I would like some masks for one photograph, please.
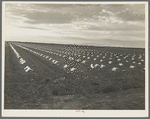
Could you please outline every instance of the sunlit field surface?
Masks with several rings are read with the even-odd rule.
[[[4,86],[5,90],[4,95],[4,108],[7,109],[72,109],[111,110],[120,109],[118,110],[129,109],[140,109],[138,110],[145,109],[145,49],[139,48],[103,47],[98,46],[76,45],[69,45],[36,43],[14,42],[5,42],[5,82]]]

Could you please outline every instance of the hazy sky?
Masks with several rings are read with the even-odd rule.
[[[6,40],[24,41],[41,42],[55,43],[74,44],[82,44],[104,46],[114,46],[137,47],[145,47],[145,5],[143,4],[94,4],[36,4],[15,3],[11,4],[6,2],[5,7],[5,25],[6,29],[5,32]]]

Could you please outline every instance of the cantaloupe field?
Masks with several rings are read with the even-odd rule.
[[[7,109],[73,109],[96,110],[135,109],[145,109],[145,49],[139,48],[104,47],[96,46],[76,45],[54,44],[21,42],[5,42],[5,75],[4,90],[5,88],[4,97],[4,108]]]

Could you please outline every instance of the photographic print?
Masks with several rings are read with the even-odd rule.
[[[3,60],[2,69],[2,114],[5,116],[39,116],[76,117],[96,117],[119,116],[138,116],[140,117],[148,115],[148,31],[148,2],[3,2],[2,16],[3,20],[2,27],[2,56]]]

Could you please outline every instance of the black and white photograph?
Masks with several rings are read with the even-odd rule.
[[[2,115],[7,117],[12,116],[29,117],[119,117],[148,117],[148,31],[148,2],[64,2],[28,2],[30,1],[12,2],[2,2],[2,108]]]

